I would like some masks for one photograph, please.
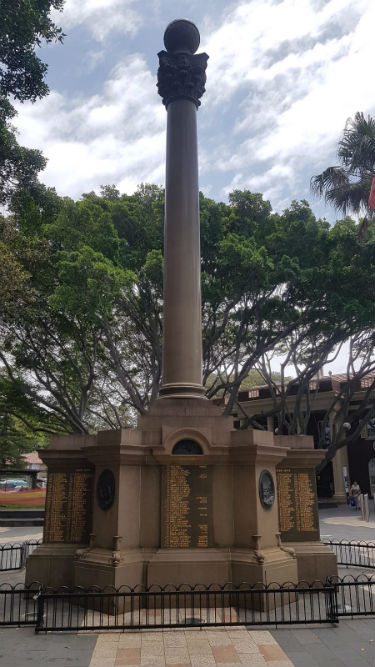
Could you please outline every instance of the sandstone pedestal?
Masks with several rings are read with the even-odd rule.
[[[53,438],[49,449],[40,454],[52,472],[47,493],[47,515],[44,542],[32,555],[27,564],[27,581],[38,580],[46,584],[104,585],[198,584],[283,581],[297,581],[297,566],[293,551],[280,544],[277,497],[267,509],[262,504],[259,492],[259,478],[266,469],[276,484],[276,465],[286,456],[287,447],[276,444],[270,432],[233,430],[231,418],[221,416],[219,409],[205,399],[163,399],[156,402],[148,415],[139,419],[139,429],[102,432],[96,437]],[[68,525],[75,526],[77,501],[67,507],[58,496],[51,498],[52,485],[56,490],[55,467],[57,459],[67,468],[74,466],[94,471],[91,497],[83,502],[88,510],[86,537],[87,543],[82,545],[82,534],[76,544],[64,544],[62,526],[69,511]],[[114,478],[114,499],[108,508],[100,508],[100,478],[109,471]],[[181,450],[181,442],[188,452],[193,442],[193,453],[172,453]],[[64,562],[64,567],[57,566],[57,562]]]

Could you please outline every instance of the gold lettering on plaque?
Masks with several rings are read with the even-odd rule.
[[[166,468],[165,475],[164,491],[165,495],[163,525],[163,546],[172,548],[205,547],[210,546],[211,537],[210,524],[211,502],[211,476],[208,466],[187,466],[173,465]]]
[[[45,542],[87,543],[89,538],[91,513],[91,506],[93,470],[82,468],[67,472],[49,472],[48,477],[45,513],[44,538]]]
[[[281,535],[284,540],[300,540],[307,539],[314,537],[318,539],[319,535],[319,529],[314,471],[311,469],[295,469],[282,467],[277,470],[277,478],[279,509],[279,518]]]

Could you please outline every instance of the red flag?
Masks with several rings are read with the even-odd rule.
[[[375,177],[374,175],[372,182],[370,193],[368,201],[369,206],[373,212],[375,209]]]

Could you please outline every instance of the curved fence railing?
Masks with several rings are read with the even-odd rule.
[[[337,563],[341,565],[369,568],[375,569],[375,542],[370,541],[329,540],[325,539],[322,541],[331,547],[337,558]]]
[[[51,631],[71,631],[111,629],[126,630],[134,629],[204,627],[229,625],[262,626],[271,626],[319,623],[338,623],[341,617],[369,616],[375,614],[375,576],[360,575],[330,578],[325,582],[317,581],[311,584],[304,582],[279,584],[275,583],[250,585],[246,583],[236,586],[231,583],[223,585],[167,586],[104,588],[92,587],[88,589],[63,587],[57,589],[47,588],[36,582],[28,586],[3,584],[0,588],[0,625],[35,625],[36,632]]]
[[[18,570],[24,568],[26,563],[26,559],[41,542],[40,538],[35,540],[30,540],[23,542],[8,543],[0,545],[0,571]]]

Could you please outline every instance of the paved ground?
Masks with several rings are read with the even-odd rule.
[[[278,630],[256,630],[248,631],[244,628],[227,628],[206,630],[144,631],[138,632],[87,634],[61,634],[35,635],[31,628],[12,629],[8,628],[1,630],[0,653],[0,666],[5,667],[35,667],[42,665],[68,667],[223,667],[237,666],[262,667],[373,667],[375,663],[375,636],[373,619],[340,621],[339,627],[307,627],[285,628]]]
[[[360,540],[372,541],[375,540],[375,522],[373,501],[371,499],[370,514],[370,522],[365,522],[361,517],[361,512],[346,505],[340,505],[336,508],[324,509],[320,510],[319,514],[320,522],[320,530],[322,539],[327,538],[335,539]]]
[[[297,626],[266,630],[248,630],[244,628],[197,629],[116,633],[112,632],[93,633],[35,635],[32,628],[5,628],[1,630],[0,645],[0,667],[16,667],[44,665],[67,667],[118,667],[122,666],[183,667],[229,666],[234,665],[285,667],[375,667],[375,619],[363,618],[355,620],[343,620],[337,627],[325,626]],[[373,516],[370,523],[365,523],[358,512],[346,506],[321,510],[320,515],[322,537],[327,537],[360,540],[375,540],[375,522]],[[0,543],[41,537],[41,528],[0,528]],[[9,573],[1,573],[0,582],[23,581],[24,572],[15,572],[11,577]]]
[[[39,526],[32,526],[28,527],[22,526],[12,527],[0,526],[0,544],[11,542],[22,541],[41,538],[43,533],[43,527]]]

